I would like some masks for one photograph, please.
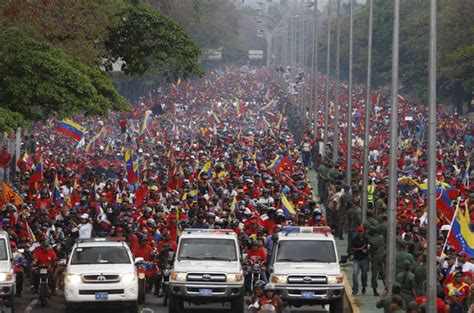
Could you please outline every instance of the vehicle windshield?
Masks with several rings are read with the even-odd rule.
[[[278,242],[278,246],[276,258],[276,262],[312,262],[333,263],[337,262],[336,257],[335,248],[333,242],[329,240],[286,240]]]
[[[6,240],[4,239],[0,239],[0,261],[3,261],[8,260],[8,253],[6,244]]]
[[[233,261],[237,261],[237,255],[235,241],[231,240],[221,239],[216,240],[196,238],[192,238],[186,239],[187,238],[181,240],[180,246],[178,254],[178,260],[182,259],[201,260],[216,260]]]
[[[71,261],[71,265],[90,264],[131,264],[132,262],[126,248],[121,246],[113,247],[107,247],[78,247],[75,251],[72,257]]]

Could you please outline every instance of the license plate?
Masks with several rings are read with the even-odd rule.
[[[145,277],[145,273],[139,273],[138,276],[139,279],[144,279]]]
[[[199,296],[212,296],[212,289],[199,289]]]
[[[40,274],[47,274],[48,273],[48,269],[40,269]]]
[[[313,299],[315,297],[315,293],[312,291],[302,291],[301,293],[301,297],[304,299]]]
[[[106,292],[96,292],[95,295],[95,299],[101,301],[107,300],[108,298],[108,293]]]

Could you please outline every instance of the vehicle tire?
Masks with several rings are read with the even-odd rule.
[[[48,290],[48,286],[45,284],[40,284],[39,291],[39,298],[41,306],[42,307],[44,307],[47,303]]]
[[[244,311],[244,297],[239,297],[239,298],[232,300],[231,306],[232,312],[233,313],[243,313]]]
[[[341,297],[336,300],[332,301],[330,304],[330,313],[336,313],[343,312],[344,308],[344,295],[341,296]]]
[[[9,297],[8,300],[8,306],[10,309],[11,313],[15,313],[15,303],[14,305],[15,296],[13,292]]]
[[[171,313],[181,313],[184,311],[183,308],[183,301],[177,297],[171,294],[169,296],[169,301],[168,312]]]
[[[65,313],[73,313],[74,311],[74,306],[73,308],[72,304],[68,303],[65,303]]]
[[[146,280],[144,279],[139,279],[138,284],[139,284],[138,287],[139,294],[138,299],[138,303],[141,304],[145,302],[146,294]]]
[[[129,313],[138,313],[138,304],[139,303],[135,302],[134,303],[133,302],[129,308]]]

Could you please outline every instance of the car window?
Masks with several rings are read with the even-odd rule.
[[[131,264],[131,259],[126,248],[124,247],[102,247],[78,247],[74,252],[71,261],[70,265],[91,264]]]
[[[276,257],[276,262],[314,262],[333,263],[337,262],[336,254],[334,244],[331,240],[285,240],[279,242]]]
[[[183,238],[181,241],[179,250],[178,255],[178,259],[210,260],[214,260],[237,261],[237,252],[236,245],[234,240],[219,239],[213,240],[208,239],[192,238]]]
[[[8,260],[8,252],[7,248],[6,241],[5,239],[0,239],[0,260],[3,261]]]

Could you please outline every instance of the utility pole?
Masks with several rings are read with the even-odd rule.
[[[369,11],[368,48],[367,74],[366,93],[365,119],[364,128],[364,136],[363,159],[363,174],[362,207],[362,223],[365,223],[367,217],[368,199],[368,171],[369,163],[368,156],[369,152],[370,136],[369,129],[370,131],[370,118],[372,109],[371,106],[371,78],[372,48],[373,24],[373,0],[368,0]]]
[[[390,131],[389,178],[389,189],[388,220],[388,237],[387,257],[386,285],[390,296],[395,279],[396,232],[397,184],[397,161],[398,139],[397,127],[398,125],[398,107],[399,53],[399,24],[400,0],[394,0],[394,14],[393,33],[392,56],[392,73],[391,96],[391,108]]]
[[[314,130],[314,136],[316,140],[318,129],[318,109],[320,105],[319,96],[319,84],[318,61],[318,37],[319,33],[318,20],[318,0],[315,0],[314,7],[314,22],[313,45],[313,66],[314,84],[313,89],[314,87],[314,113],[313,117],[314,125],[313,124]]]
[[[334,165],[338,160],[338,156],[339,126],[339,94],[340,90],[339,86],[340,78],[340,0],[336,0],[337,4],[336,9],[336,72],[335,95],[335,110],[334,121],[333,142],[333,146],[332,161]]]
[[[328,141],[329,131],[329,110],[330,102],[329,91],[330,69],[330,58],[331,48],[330,50],[331,42],[331,17],[330,13],[331,3],[332,2],[328,1],[327,8],[327,24],[328,22],[327,31],[327,42],[326,65],[326,70],[325,93],[324,116],[324,145],[323,152],[325,157],[326,153],[326,149]]]
[[[350,11],[349,50],[349,70],[348,93],[348,98],[347,121],[347,158],[346,175],[347,185],[351,187],[352,173],[352,90],[353,68],[353,0],[349,0]]]
[[[436,87],[437,73],[437,33],[437,0],[430,0],[430,34],[429,57],[429,117],[428,140],[428,235],[427,266],[427,312],[437,312],[436,303],[437,290],[436,269],[437,266],[436,261],[437,252],[436,243],[437,239],[436,230],[436,219],[437,215],[436,202],[436,109],[437,91]]]

